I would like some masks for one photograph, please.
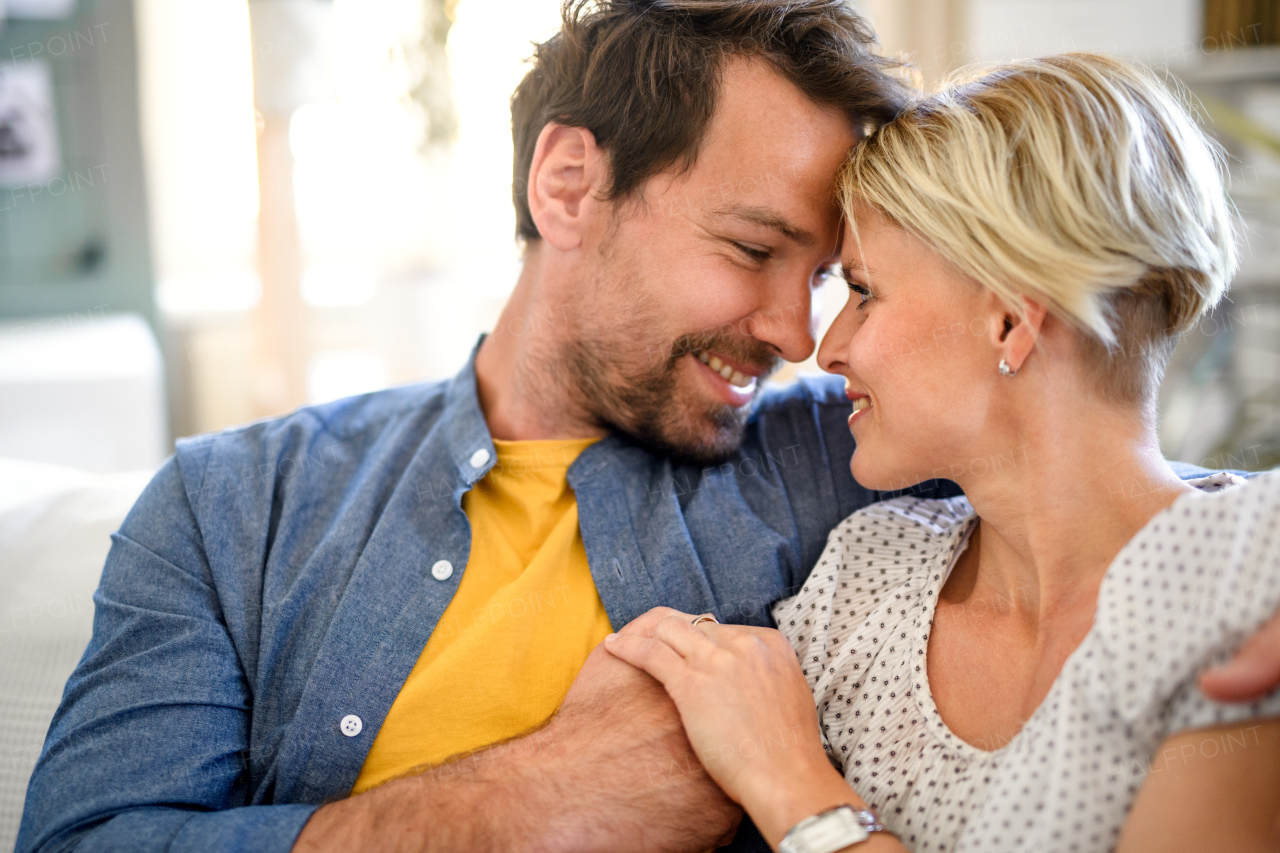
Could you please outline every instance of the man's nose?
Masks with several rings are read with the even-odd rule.
[[[806,283],[803,289],[791,289],[766,302],[750,318],[750,332],[753,337],[773,347],[787,362],[801,362],[808,358],[815,350],[817,319],[813,317],[814,289]]]

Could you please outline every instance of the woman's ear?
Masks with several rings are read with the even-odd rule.
[[[604,153],[597,147],[594,135],[588,129],[548,123],[539,134],[531,164],[527,193],[530,210],[541,237],[557,249],[568,251],[579,247],[590,225],[591,213],[597,209],[595,193],[606,178]]]
[[[1021,314],[1006,305],[1002,305],[1002,310],[997,315],[997,326],[993,331],[993,342],[1004,360],[1013,371],[1019,370],[1030,354],[1040,336],[1047,313],[1046,307],[1041,303],[1024,296],[1020,296]]]

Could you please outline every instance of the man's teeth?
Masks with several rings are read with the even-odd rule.
[[[745,389],[754,386],[755,378],[734,370],[731,366],[724,363],[717,357],[711,355],[705,351],[697,352],[697,358],[736,387]]]
[[[861,397],[853,401],[853,412],[857,412],[869,408],[871,404],[869,398],[865,397]]]

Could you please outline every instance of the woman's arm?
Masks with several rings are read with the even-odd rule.
[[[645,671],[662,683],[677,707],[691,744],[708,774],[750,814],[758,829],[774,850],[792,827],[803,819],[846,803],[859,810],[868,807],[828,760],[821,743],[814,699],[791,645],[781,633],[772,629],[709,623],[692,626],[692,616],[667,608],[656,608],[606,639],[605,646],[612,654]],[[860,853],[902,853],[906,848],[891,834],[878,832],[865,841],[846,849]]]
[[[1177,734],[1165,742],[1151,766],[1120,837],[1117,853],[1131,853],[1221,850],[1242,853],[1280,850],[1280,721],[1272,720],[1188,731]]]

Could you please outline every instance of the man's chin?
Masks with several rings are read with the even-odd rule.
[[[708,466],[722,463],[739,451],[743,442],[749,407],[725,407],[696,417],[685,412],[674,422],[639,424],[629,427],[615,427],[652,451],[671,458],[675,463]]]
[[[594,383],[595,391],[587,389],[584,395],[586,405],[595,407],[600,424],[626,435],[652,452],[672,458],[677,463],[709,465],[722,463],[741,448],[754,394],[746,403],[731,404],[715,393],[699,372],[707,369],[690,356],[674,358],[657,371],[632,375],[623,382],[616,376]],[[591,372],[594,365],[585,359],[580,362],[582,374]]]

